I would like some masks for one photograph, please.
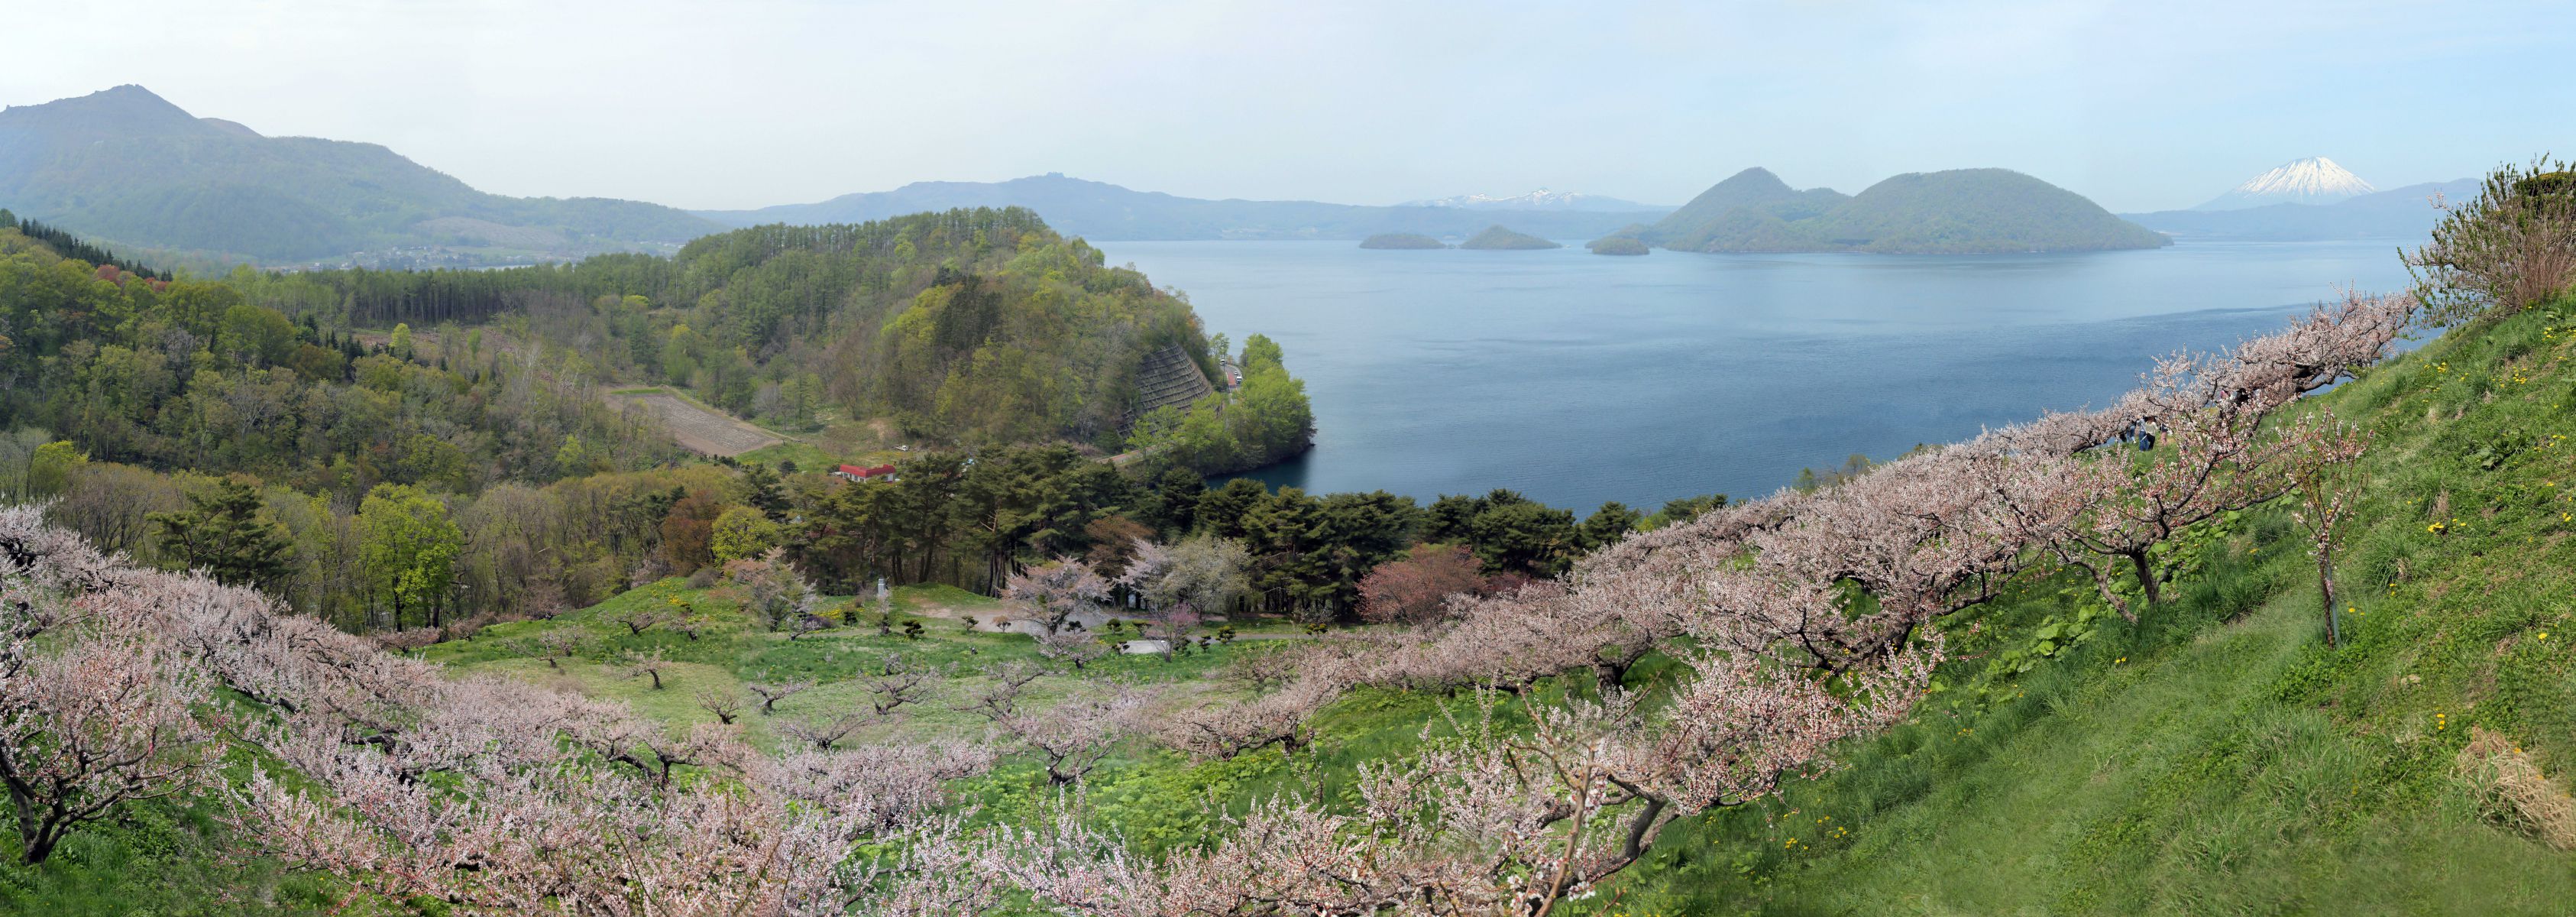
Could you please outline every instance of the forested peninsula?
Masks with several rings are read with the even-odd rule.
[[[442,621],[455,605],[483,613],[595,601],[624,587],[639,564],[675,572],[719,562],[715,525],[731,506],[785,507],[786,492],[820,494],[836,464],[865,454],[939,489],[908,511],[919,526],[966,511],[956,488],[989,494],[976,517],[1047,518],[995,493],[1123,495],[1079,511],[1115,515],[1136,481],[1255,466],[1307,448],[1312,414],[1278,347],[1255,334],[1239,356],[1219,352],[1184,301],[1017,209],[927,214],[854,226],[753,228],[701,239],[673,258],[609,254],[575,264],[492,271],[335,271],[166,278],[71,236],[0,212],[0,416],[8,417],[0,492],[55,501],[54,513],[104,544],[151,562],[195,562],[186,534],[222,512],[274,518],[286,543],[253,565],[319,615],[398,628]],[[646,385],[755,422],[785,444],[736,461],[693,464],[663,419],[612,394]],[[983,546],[946,520],[901,536],[924,553],[908,575],[993,588],[983,571],[1033,548],[1020,532]],[[1159,351],[1210,395],[1142,417],[1136,373]],[[403,559],[361,557],[371,532],[401,533]],[[197,504],[225,479],[251,488],[228,509]],[[1245,366],[1241,388],[1213,386],[1220,357]],[[744,491],[731,470],[756,458],[766,482]],[[1135,445],[1130,469],[1114,470],[1107,456]]]

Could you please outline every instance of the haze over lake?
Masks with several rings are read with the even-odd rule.
[[[2344,284],[2391,292],[2406,283],[2395,240],[2317,243],[2184,243],[2162,250],[2077,254],[1976,256],[1590,254],[1577,245],[1546,251],[1362,251],[1349,242],[1105,242],[1111,263],[1133,262],[1157,283],[1185,290],[1212,332],[1272,336],[1310,392],[1319,433],[1308,456],[1249,476],[1316,492],[1382,489],[1423,499],[1506,487],[1584,513],[1607,499],[1649,509],[1670,498],[1713,492],[1752,498],[1790,483],[1802,467],[1835,467],[1853,452],[1886,459],[1921,443],[1952,441],[2053,409],[2100,406],[2132,386],[2160,353],[2219,348],[2278,326]]]

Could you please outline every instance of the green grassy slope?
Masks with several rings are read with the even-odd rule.
[[[2548,847],[2481,805],[2453,762],[2475,726],[2500,732],[2531,754],[2562,791],[2576,766],[2576,652],[2567,649],[2576,530],[2576,445],[2576,373],[2568,372],[2571,304],[2445,337],[2317,400],[2374,432],[2363,518],[2343,540],[2344,649],[2327,649],[2306,536],[2277,508],[2253,511],[2202,534],[2199,566],[2173,601],[2133,627],[2098,611],[2089,636],[1975,697],[1972,669],[2011,649],[2033,654],[2033,623],[2068,619],[2099,603],[2069,579],[2044,583],[1992,613],[1953,671],[1913,724],[1856,752],[1843,772],[1800,786],[1775,803],[1700,819],[1666,837],[1649,865],[1593,906],[1617,914],[2566,914],[2576,909],[2576,855]]]

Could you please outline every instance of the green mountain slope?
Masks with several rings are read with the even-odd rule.
[[[1794,190],[1766,170],[1755,168],[1736,174],[1639,234],[1645,241],[1675,250],[1709,252],[1777,252],[1854,251],[1945,254],[2150,248],[2170,244],[2163,236],[2117,218],[2081,196],[2020,173],[1996,168],[1896,175],[1848,198],[1829,189]]]
[[[1715,237],[1716,228],[1733,213],[1764,214],[1780,219],[1797,219],[1821,214],[1849,198],[1824,187],[1801,192],[1793,189],[1767,169],[1753,166],[1722,181],[1650,227],[1642,234],[1650,241],[1681,250],[1700,250]]]
[[[2030,672],[1974,686],[1959,677],[1908,725],[1851,756],[1847,769],[1768,804],[1710,817],[1664,839],[1650,863],[1618,891],[1620,914],[2564,914],[2576,895],[2576,858],[2543,842],[2548,829],[2483,796],[2457,759],[2474,734],[2488,730],[2527,753],[2563,795],[2576,768],[2576,653],[2564,645],[2576,616],[2565,600],[2576,532],[2576,456],[2560,432],[2576,425],[2576,375],[2567,364],[2576,301],[2451,335],[2318,399],[2373,432],[2361,520],[2341,540],[2338,588],[2349,598],[2342,650],[2326,648],[2305,535],[2279,507],[2249,512],[2195,539],[2200,569],[2179,585],[2180,599],[2132,627],[2103,612],[2045,657],[2029,635],[2044,621],[2076,621],[2088,600],[2073,578],[2037,584],[1983,619],[1988,633],[2020,635],[1963,650],[1990,660],[2011,652],[2034,661]]]
[[[439,246],[456,249],[510,249],[564,255],[682,242],[718,228],[706,220],[660,205],[604,199],[522,199],[486,194],[377,145],[307,138],[269,138],[231,122],[197,118],[138,86],[122,86],[82,97],[0,111],[0,206],[115,243],[220,257],[286,260],[338,257],[364,248]]]

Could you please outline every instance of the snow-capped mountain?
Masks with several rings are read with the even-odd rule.
[[[1648,205],[1610,197],[1572,192],[1557,192],[1542,187],[1526,194],[1507,196],[1472,194],[1405,202],[1398,206],[1440,207],[1479,210],[1537,210],[1605,212],[1667,210],[1672,208]]]
[[[2325,204],[2376,192],[2372,185],[2325,157],[2310,157],[2289,162],[2248,180],[2230,191],[2193,209],[2202,211],[2240,209],[2283,203]]]

